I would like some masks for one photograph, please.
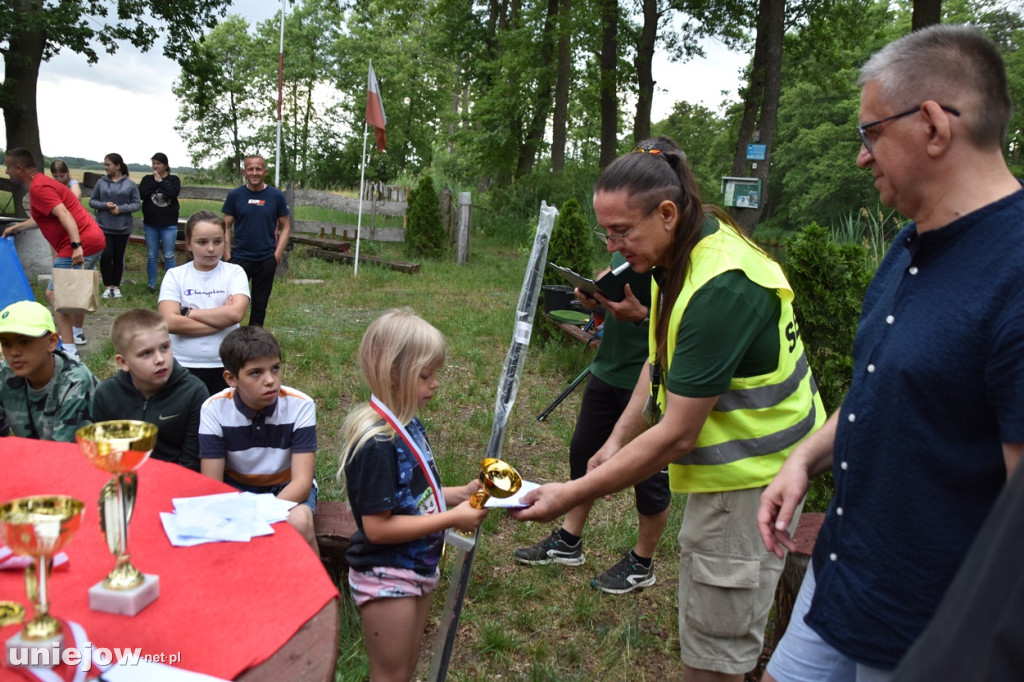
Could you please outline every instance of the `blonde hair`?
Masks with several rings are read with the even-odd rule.
[[[123,356],[127,353],[130,346],[136,336],[140,334],[158,330],[168,331],[166,320],[157,312],[150,309],[132,309],[118,316],[114,321],[111,328],[111,340],[117,353]]]
[[[415,417],[418,406],[418,378],[424,369],[434,370],[441,366],[445,358],[446,342],[441,332],[416,314],[411,308],[388,310],[369,325],[360,344],[359,357],[361,373],[375,396],[389,408],[401,424],[407,424]],[[393,439],[396,433],[368,403],[361,403],[351,410],[342,427],[342,450],[339,460],[338,481],[342,481],[346,464],[367,442],[378,437]]]

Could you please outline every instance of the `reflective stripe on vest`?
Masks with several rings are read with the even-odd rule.
[[[754,377],[734,377],[727,392],[719,398],[703,426],[693,450],[669,466],[670,484],[674,492],[708,492],[759,487],[770,482],[795,445],[823,424],[826,416],[805,356],[792,307],[793,293],[779,265],[748,243],[734,231],[720,223],[718,231],[701,239],[691,252],[690,267],[670,317],[666,351],[670,367],[684,311],[695,292],[716,276],[731,270],[741,270],[754,283],[777,292],[781,300],[779,327],[779,361],[774,372]],[[655,362],[658,289],[653,283],[650,342],[650,360]],[[664,414],[667,396],[663,381],[657,398]]]

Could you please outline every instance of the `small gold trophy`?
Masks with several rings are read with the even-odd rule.
[[[90,609],[134,616],[159,596],[159,578],[155,575],[141,573],[131,562],[128,550],[128,529],[137,493],[137,477],[135,470],[146,461],[155,446],[158,428],[149,422],[126,420],[115,420],[95,423],[81,428],[76,432],[76,439],[82,451],[94,466],[111,474],[113,478],[102,488],[99,500],[100,526],[112,554],[117,557],[115,567],[102,582],[89,589]]]
[[[513,467],[504,461],[493,458],[484,458],[481,463],[481,469],[478,477],[482,488],[471,495],[469,501],[471,506],[477,509],[483,509],[489,497],[506,498],[512,496],[522,487],[522,478]],[[449,529],[445,537],[445,542],[460,550],[469,551],[475,544],[476,532]]]
[[[472,494],[470,501],[471,506],[477,509],[482,509],[490,497],[507,498],[518,492],[522,485],[522,478],[515,469],[506,462],[493,458],[485,458],[482,462],[479,477],[482,489]]]
[[[33,603],[33,615],[19,634],[6,641],[7,661],[13,665],[25,665],[32,661],[40,665],[56,665],[60,660],[52,660],[62,640],[60,621],[49,614],[49,591],[48,576],[52,566],[52,559],[71,539],[80,526],[84,515],[84,502],[73,498],[62,496],[38,496],[16,499],[0,506],[0,536],[15,555],[31,557],[35,561],[25,571],[27,595]]]

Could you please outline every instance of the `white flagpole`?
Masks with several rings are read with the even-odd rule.
[[[281,10],[280,33],[278,77],[278,96],[277,119],[276,144],[275,169],[275,187],[280,188],[281,146],[282,124],[283,75],[283,51],[286,5],[286,0],[281,0]]]
[[[357,235],[354,262],[354,276],[358,274],[359,251],[361,228],[362,207],[364,191],[366,156],[366,147],[368,132],[368,125],[364,120],[364,141],[362,155],[362,160],[358,214],[357,221]]]

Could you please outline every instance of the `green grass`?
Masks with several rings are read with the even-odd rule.
[[[421,274],[409,275],[363,264],[354,278],[352,267],[310,258],[301,244],[291,253],[287,280],[276,281],[265,324],[283,344],[285,382],[315,397],[318,413],[317,475],[323,499],[343,499],[336,478],[340,425],[352,403],[369,398],[357,368],[356,351],[365,326],[385,308],[409,305],[445,333],[450,346],[436,396],[419,414],[427,427],[445,484],[462,484],[475,476],[489,440],[499,377],[514,328],[514,309],[522,283],[529,250],[485,237],[486,224],[476,231],[467,266],[454,265],[454,254],[438,261],[423,261]],[[595,504],[585,535],[586,565],[579,567],[523,567],[511,561],[512,550],[546,537],[554,524],[520,524],[499,511],[486,519],[450,670],[450,680],[621,680],[677,680],[681,673],[677,638],[676,541],[683,501],[677,500],[656,558],[657,584],[637,595],[607,596],[590,587],[590,579],[617,561],[635,540],[635,512],[631,490]],[[535,418],[586,365],[593,353],[559,333],[535,334],[523,367],[517,401],[508,421],[503,456],[530,481],[564,481],[568,475],[567,452],[582,389],[577,390],[542,423]],[[90,323],[91,340],[84,354],[89,367],[102,378],[113,374],[112,347],[101,339],[115,314],[133,307],[155,307],[157,297],[147,292],[143,246],[129,246],[122,300],[104,300]],[[346,595],[342,595],[337,680],[366,680],[368,671],[358,616]],[[436,595],[416,677],[426,677],[439,616],[448,585],[449,557]],[[399,244],[376,244],[373,249],[382,256],[406,260]],[[322,279],[324,284],[298,284],[294,279]]]

